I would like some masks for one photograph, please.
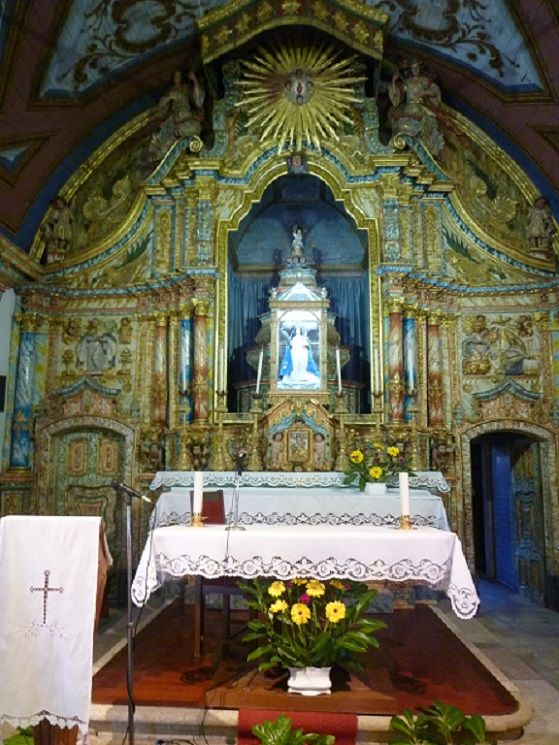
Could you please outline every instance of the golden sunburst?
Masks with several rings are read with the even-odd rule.
[[[239,82],[241,89],[241,100],[236,104],[246,109],[249,118],[248,123],[249,128],[260,128],[262,140],[271,139],[277,143],[279,153],[285,148],[301,149],[305,143],[321,150],[321,140],[330,139],[339,140],[338,131],[343,123],[352,124],[352,119],[348,115],[351,105],[363,101],[355,92],[356,84],[366,79],[356,73],[356,57],[345,58],[333,47],[306,47],[285,46],[274,49],[259,49],[253,59],[243,61],[243,77]]]

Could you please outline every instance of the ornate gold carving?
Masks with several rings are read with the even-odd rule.
[[[322,141],[327,137],[335,142],[339,140],[336,123],[353,124],[349,115],[351,104],[361,102],[361,97],[355,93],[355,84],[365,79],[357,74],[354,58],[344,58],[334,46],[324,47],[281,46],[274,49],[261,49],[253,56],[242,61],[246,74],[239,82],[241,89],[241,98],[237,105],[247,111],[248,117],[247,127],[259,130],[261,139],[265,140],[270,137],[280,153],[287,145],[299,151],[303,148],[304,144],[313,145],[320,150]],[[345,31],[343,15],[336,14],[335,23],[339,24],[339,30]]]

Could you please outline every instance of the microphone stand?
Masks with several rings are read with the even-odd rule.
[[[235,476],[233,496],[233,523],[228,525],[226,529],[241,530],[245,530],[244,526],[239,525],[239,509],[240,487],[243,469],[242,468],[241,459],[239,459]]]
[[[127,566],[127,680],[128,722],[128,735],[129,745],[134,745],[134,720],[135,706],[133,688],[133,644],[134,638],[132,616],[132,601],[131,597],[132,577],[132,494],[127,491],[122,490],[126,496],[126,544]]]

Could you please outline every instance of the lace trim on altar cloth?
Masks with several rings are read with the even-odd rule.
[[[248,579],[259,576],[286,580],[296,577],[310,577],[324,580],[337,578],[361,581],[376,581],[400,583],[426,584],[433,589],[444,591],[450,599],[454,612],[461,618],[472,618],[477,611],[479,600],[475,591],[449,583],[451,560],[441,564],[425,559],[414,561],[404,558],[390,565],[378,558],[368,565],[353,558],[341,561],[332,556],[315,562],[305,556],[293,562],[278,556],[266,561],[258,555],[245,560],[238,560],[230,555],[219,561],[204,554],[193,559],[187,554],[170,559],[160,552],[155,558],[157,577],[136,576],[130,591],[136,605],[143,605],[152,593],[162,585],[166,576],[176,578],[188,575],[200,575],[207,578],[241,576]]]
[[[368,514],[362,513],[356,514],[314,513],[310,514],[302,513],[257,513],[241,512],[239,516],[239,523],[243,525],[255,525],[259,524],[272,525],[284,525],[288,526],[297,525],[363,525],[399,527],[400,521],[399,515],[384,514],[380,515],[373,513]],[[191,521],[191,515],[189,511],[183,513],[171,512],[164,512],[158,516],[156,527],[167,527],[173,525],[189,525]],[[440,519],[434,515],[412,515],[412,524],[417,527],[428,527],[441,528]],[[225,520],[228,524],[233,522],[233,513],[228,513]]]
[[[243,486],[260,487],[294,487],[301,488],[322,487],[326,488],[343,486],[344,472],[252,472],[243,472],[242,479]],[[409,478],[409,488],[424,488],[446,494],[450,492],[450,486],[442,474],[435,471],[417,472]],[[168,489],[178,486],[193,486],[193,471],[163,471],[157,473],[150,485],[150,490],[156,490],[160,488]],[[204,486],[219,488],[234,486],[236,474],[234,471],[206,471],[204,475]]]
[[[4,722],[15,728],[24,728],[37,726],[42,721],[46,719],[51,725],[57,726],[63,729],[71,729],[77,725],[79,730],[82,735],[87,735],[89,728],[89,722],[80,718],[76,715],[69,717],[54,714],[48,711],[44,710],[33,714],[22,717],[12,716],[8,714],[0,712],[0,723]]]

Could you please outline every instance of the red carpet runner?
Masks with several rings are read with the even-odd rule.
[[[357,730],[357,719],[356,715],[318,712],[306,712],[263,710],[253,709],[240,709],[239,713],[237,745],[256,745],[261,742],[251,732],[253,724],[263,723],[268,720],[274,720],[282,713],[291,718],[293,729],[302,728],[305,733],[331,734],[335,736],[336,745],[355,745]]]

